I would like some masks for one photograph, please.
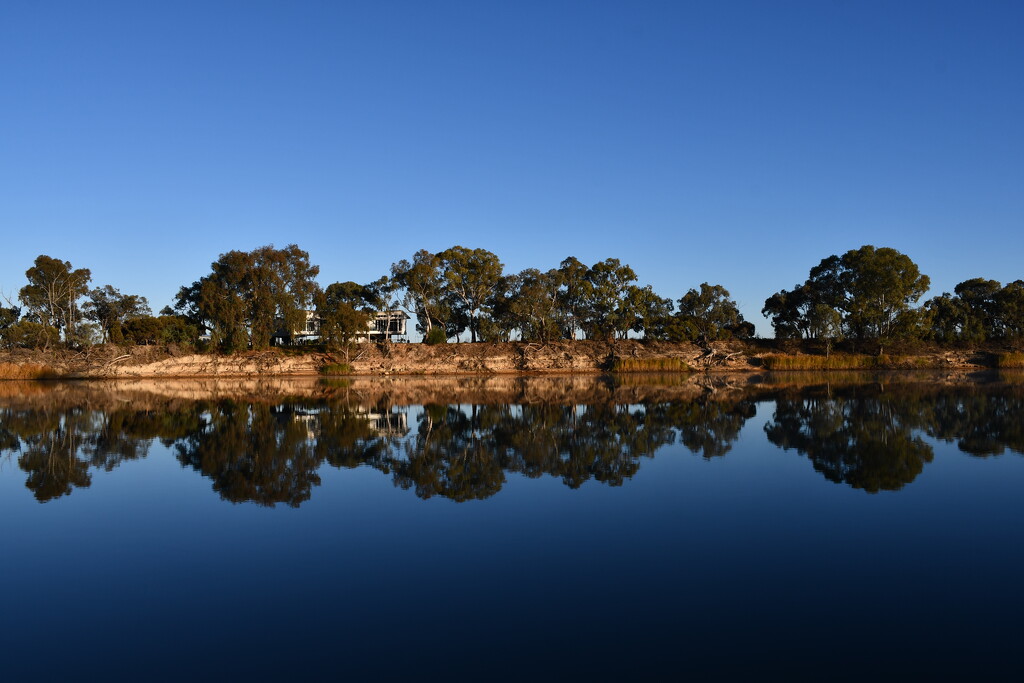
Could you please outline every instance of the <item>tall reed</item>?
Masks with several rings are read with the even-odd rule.
[[[684,360],[677,358],[616,358],[610,368],[612,372],[687,372],[691,369]]]
[[[761,356],[762,363],[767,370],[852,370],[875,369],[919,368],[930,367],[932,363],[926,358],[911,356],[894,356],[882,355],[876,356],[845,354],[833,354],[829,356],[805,355],[773,355]]]
[[[0,363],[0,379],[7,380],[44,379],[55,379],[61,375],[55,369],[48,365],[35,363],[18,364],[14,363]]]
[[[997,368],[1001,369],[1024,368],[1024,353],[1020,352],[1005,352],[996,355],[995,363]]]
[[[353,373],[353,368],[350,364],[344,363],[337,363],[333,364],[326,364],[320,367],[319,372],[324,375],[347,375]]]

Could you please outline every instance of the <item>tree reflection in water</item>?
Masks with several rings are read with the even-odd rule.
[[[976,456],[999,455],[1007,449],[1024,454],[1024,399],[1018,387],[990,391],[976,388],[937,391],[908,387],[879,388],[837,395],[777,399],[773,420],[764,427],[770,442],[786,450],[793,448],[811,460],[815,469],[832,481],[868,491],[897,490],[914,480],[933,458],[933,450],[921,435],[956,443],[960,450]]]
[[[595,400],[585,405],[541,402],[452,405],[428,404],[419,409],[392,406],[385,400],[364,407],[336,400],[310,399],[271,403],[233,400],[182,402],[145,411],[126,406],[93,410],[83,405],[37,408],[0,407],[0,454],[13,455],[36,499],[44,502],[90,485],[92,473],[145,457],[156,439],[185,466],[208,478],[224,501],[297,506],[310,498],[324,464],[337,468],[371,467],[390,477],[395,485],[425,499],[437,496],[460,502],[489,498],[501,490],[509,473],[556,477],[573,489],[591,480],[618,487],[638,472],[642,460],[675,443],[708,460],[729,453],[759,400],[775,399],[775,410],[764,431],[771,444],[806,455],[826,479],[870,492],[899,489],[914,480],[934,455],[924,436],[956,442],[962,451],[981,456],[1024,450],[1024,401],[1021,390],[871,390],[861,387],[834,396],[820,390],[747,392],[719,400],[661,401],[631,404]]]
[[[912,427],[901,420],[897,404],[891,400],[838,398],[833,400],[778,400],[772,422],[765,425],[765,431],[770,442],[786,450],[794,449],[810,458],[815,469],[831,481],[874,493],[883,490],[897,490],[912,481],[933,458],[932,448],[919,436],[912,434]]]
[[[18,466],[28,474],[26,485],[40,502],[70,494],[74,488],[88,487],[91,483],[90,469],[112,470],[126,460],[139,459],[147,454],[151,439],[138,433],[134,424],[125,422],[123,413],[107,414],[81,407],[60,410],[0,410],[0,448],[18,453]]]

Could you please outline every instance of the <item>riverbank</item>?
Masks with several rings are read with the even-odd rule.
[[[780,371],[891,370],[954,370],[967,371],[1024,366],[1024,356],[998,349],[974,349],[918,348],[887,353],[824,353],[805,344],[776,342],[771,340],[716,342],[704,347],[693,344],[627,340],[608,342],[582,340],[542,344],[521,342],[429,345],[418,344],[358,345],[347,354],[299,349],[275,349],[226,355],[189,353],[173,346],[97,346],[81,352],[22,350],[0,352],[0,377],[7,379],[185,378],[291,376],[493,375],[699,372],[730,373]]]

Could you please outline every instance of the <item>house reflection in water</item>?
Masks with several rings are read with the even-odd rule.
[[[348,415],[364,423],[375,436],[398,438],[406,436],[409,432],[407,412],[382,412],[362,406],[346,409]],[[289,419],[294,423],[304,425],[307,434],[306,441],[317,442],[322,435],[323,415],[331,411],[332,407],[328,406],[312,408],[308,407],[299,407],[285,404],[271,407],[272,412],[280,419]]]

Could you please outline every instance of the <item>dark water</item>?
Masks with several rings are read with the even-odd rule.
[[[921,381],[856,383],[848,378],[805,386],[620,385],[594,380],[496,385],[352,387],[218,388],[4,384],[0,399],[0,636],[4,680],[286,680],[316,676],[356,679],[659,679],[931,677],[1015,678],[1024,628],[1024,385],[998,380],[949,386]]]

